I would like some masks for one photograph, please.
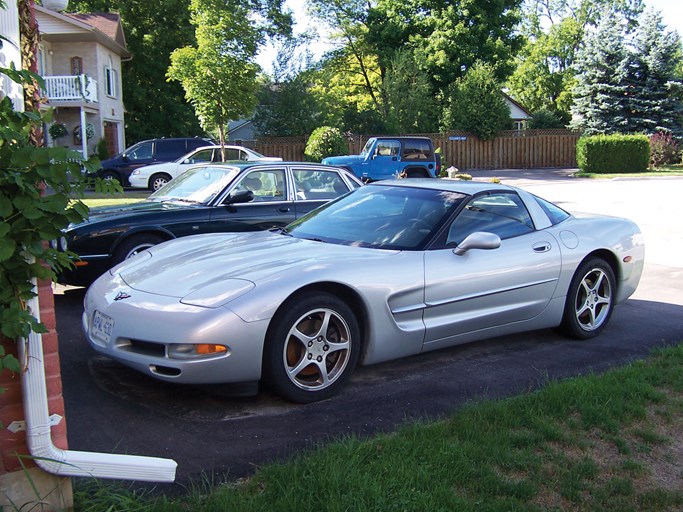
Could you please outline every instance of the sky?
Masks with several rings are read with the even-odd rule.
[[[677,30],[679,36],[683,37],[683,1],[679,0],[645,0],[646,8],[653,7],[662,13],[664,24],[671,30]],[[297,23],[294,28],[295,33],[302,32],[310,21],[305,13],[305,0],[286,0],[285,6],[293,11],[295,23]],[[268,47],[259,55],[258,62],[265,70],[271,70],[273,61],[275,57],[275,51],[272,47]],[[310,49],[319,57],[329,47],[321,43],[317,46]]]

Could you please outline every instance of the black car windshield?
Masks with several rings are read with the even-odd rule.
[[[387,249],[410,250],[421,250],[466,196],[460,193],[435,189],[373,184],[361,188],[319,208],[286,227],[286,232],[294,237],[338,244]]]
[[[205,167],[196,167],[184,172],[157,191],[149,196],[148,200],[160,202],[165,201],[176,201],[186,203],[208,204],[240,173],[238,168],[226,166],[207,166]]]

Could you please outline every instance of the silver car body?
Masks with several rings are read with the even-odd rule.
[[[598,254],[613,264],[616,278],[615,304],[624,300],[636,290],[644,264],[644,245],[638,226],[622,218],[572,215],[554,226],[533,195],[503,184],[430,180],[397,180],[397,186],[428,187],[473,195],[487,191],[515,191],[524,202],[536,228],[531,233],[504,240],[495,250],[472,250],[458,256],[452,248],[421,251],[390,250],[334,244],[289,237],[273,232],[201,235],[183,238],[157,246],[111,270],[92,285],[86,294],[82,326],[93,349],[158,379],[191,384],[211,384],[250,381],[261,379],[264,340],[274,314],[287,299],[306,289],[326,289],[355,303],[362,332],[361,364],[371,364],[494,336],[558,326],[561,322],[570,281],[588,254]],[[201,359],[184,359],[173,352],[174,344],[221,343],[229,347],[226,353]],[[102,330],[102,314],[108,322]],[[98,328],[92,323],[98,314]]]

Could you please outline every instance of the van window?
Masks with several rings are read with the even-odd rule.
[[[187,152],[186,149],[185,140],[157,140],[155,157],[159,160],[172,160],[181,156]]]

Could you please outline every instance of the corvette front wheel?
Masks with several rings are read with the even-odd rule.
[[[576,272],[569,286],[561,328],[564,333],[572,337],[580,339],[587,339],[598,335],[608,323],[613,310],[616,291],[614,272],[610,266],[602,259],[594,258],[583,263]]]
[[[360,350],[360,333],[357,321],[350,307],[336,296],[320,292],[309,295],[285,305],[273,320],[266,342],[264,357],[264,378],[276,393],[294,402],[309,403],[327,398],[337,393],[348,380],[358,361]]]

